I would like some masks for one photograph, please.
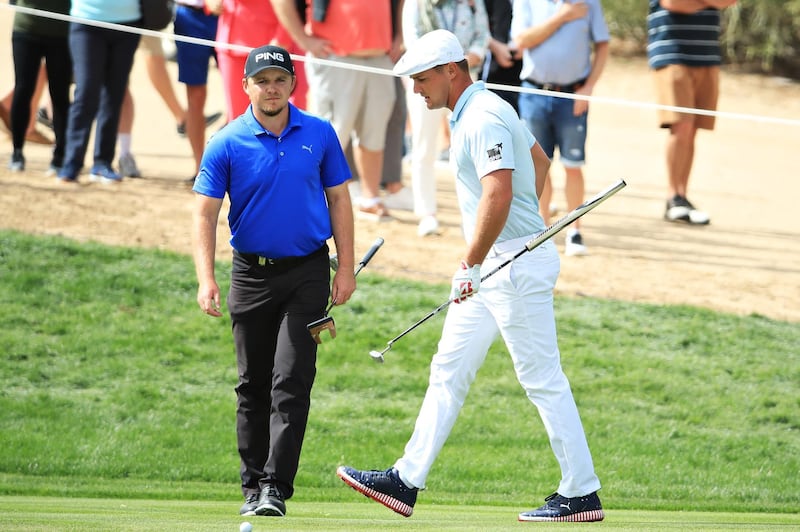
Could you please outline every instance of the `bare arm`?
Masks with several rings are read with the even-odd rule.
[[[508,169],[499,169],[484,176],[481,180],[482,192],[478,207],[476,225],[474,235],[463,259],[470,266],[482,263],[505,225],[510,209],[512,197],[512,171]]]
[[[535,172],[535,183],[537,198],[540,198],[544,188],[546,179],[551,163],[551,161],[537,141],[531,148],[530,150]]]
[[[527,28],[514,37],[514,41],[519,49],[533,48],[540,45],[555,33],[562,25],[573,20],[587,16],[588,12],[588,5],[581,1],[570,1],[564,3],[558,11],[549,19],[541,24]]]
[[[331,299],[338,305],[346,303],[356,288],[356,283],[354,275],[354,226],[352,206],[348,187],[346,183],[333,187],[325,189],[331,219],[332,229],[339,265],[334,276],[332,286]]]
[[[197,193],[195,200],[195,205],[193,215],[192,236],[193,254],[198,285],[197,302],[201,309],[209,315],[217,317],[222,316],[219,310],[221,302],[220,290],[215,278],[214,263],[215,259],[217,222],[223,199],[212,198]]]
[[[599,42],[594,44],[594,51],[591,70],[586,82],[576,91],[576,94],[590,96],[606,65],[609,54],[609,42]],[[589,104],[587,100],[576,100],[574,102],[574,115],[579,116],[587,111]]]
[[[327,40],[318,38],[307,34],[296,6],[294,0],[271,0],[272,6],[279,21],[295,42],[305,50],[315,56],[324,58],[331,54],[330,44]]]
[[[660,0],[660,5],[667,10],[684,14],[692,14],[708,8],[724,9],[736,3],[737,0]]]

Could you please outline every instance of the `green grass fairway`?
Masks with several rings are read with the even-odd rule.
[[[161,251],[122,248],[0,231],[0,291],[3,295],[0,354],[0,530],[238,530],[241,498],[234,426],[236,370],[229,318],[213,319],[199,312],[191,258]],[[570,380],[603,488],[600,495],[608,516],[603,529],[800,529],[800,326],[759,316],[734,316],[686,306],[647,305],[595,299],[558,297],[555,303],[563,365]],[[342,463],[362,469],[387,468],[399,457],[412,430],[427,385],[429,362],[439,336],[442,318],[433,318],[394,345],[381,366],[367,355],[441,303],[449,288],[389,279],[365,271],[350,303],[333,310],[339,336],[325,339],[319,350],[311,413],[287,519],[253,518],[257,530],[501,530],[542,525],[516,522],[518,512],[537,507],[558,485],[560,474],[539,417],[516,381],[505,346],[498,341],[491,348],[411,519],[403,519],[345,486],[334,473]],[[230,265],[219,264],[219,281],[226,294]]]
[[[0,497],[0,529],[6,532],[59,531],[174,531],[235,532],[243,521],[252,522],[254,532],[271,530],[294,531],[366,531],[389,530],[432,531],[442,530],[471,531],[539,530],[552,527],[556,529],[657,531],[662,530],[787,530],[800,528],[800,514],[764,514],[609,510],[603,522],[576,525],[567,523],[520,523],[515,519],[518,509],[494,506],[476,506],[428,505],[419,507],[413,516],[406,519],[371,501],[341,503],[295,502],[290,504],[286,518],[235,517],[236,503],[211,501],[167,501],[34,497]],[[363,497],[354,491],[353,496]]]

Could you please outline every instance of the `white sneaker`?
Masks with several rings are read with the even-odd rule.
[[[435,216],[431,215],[423,217],[419,223],[417,232],[418,236],[422,237],[432,235],[438,233],[439,225],[438,221]]]
[[[398,192],[386,194],[383,200],[384,205],[389,209],[393,209],[407,211],[413,211],[414,205],[413,198],[413,194],[409,187],[404,187],[397,191]]]
[[[574,232],[567,235],[565,246],[565,256],[583,256],[588,254],[587,248],[584,244],[580,232]]]

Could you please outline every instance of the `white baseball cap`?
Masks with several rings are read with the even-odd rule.
[[[425,34],[411,44],[407,50],[393,68],[393,73],[399,76],[409,76],[414,75],[434,67],[452,62],[459,62],[465,60],[465,53],[456,36],[447,30],[437,29]]]

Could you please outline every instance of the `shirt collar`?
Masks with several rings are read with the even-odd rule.
[[[253,112],[252,105],[251,103],[243,115],[244,124],[245,123],[254,135],[266,134],[275,136],[271,132],[267,131],[256,119]],[[283,136],[293,128],[300,127],[301,123],[301,114],[297,108],[290,102],[287,104],[289,111],[289,118],[286,127],[280,136]]]
[[[485,89],[485,83],[482,81],[475,81],[468,87],[462,93],[459,97],[453,110],[450,121],[450,127],[453,128],[456,123],[460,118],[465,106],[471,97],[477,92]]]

